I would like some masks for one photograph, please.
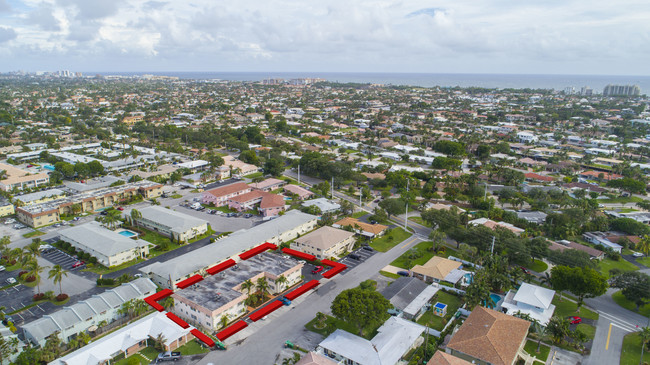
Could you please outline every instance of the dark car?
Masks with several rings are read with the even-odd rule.
[[[371,247],[367,245],[363,245],[365,246],[362,246],[362,250],[363,249],[367,251],[373,251],[375,250]]]
[[[408,275],[409,277],[409,273],[406,271],[398,271],[397,274],[403,276],[407,277]]]
[[[377,221],[375,220],[371,220],[370,223],[374,225],[375,224],[377,224]]]
[[[520,269],[526,274],[530,274],[530,271],[526,268],[522,266],[520,266]]]
[[[359,256],[356,254],[350,254],[347,256],[355,260],[360,260],[360,256]]]
[[[253,217],[253,214],[248,213],[244,215],[245,218],[249,218]]]

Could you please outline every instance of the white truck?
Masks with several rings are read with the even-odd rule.
[[[165,361],[177,361],[182,358],[180,357],[182,356],[180,352],[176,352],[167,351],[160,353],[159,354],[156,359],[156,362]]]

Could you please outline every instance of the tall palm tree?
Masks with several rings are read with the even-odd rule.
[[[282,289],[277,291],[279,292],[283,290],[285,285],[288,281],[286,277],[284,275],[280,275],[275,281],[275,284],[280,287],[282,287]]]
[[[255,287],[261,295],[262,298],[264,298],[265,294],[269,292],[268,291],[269,285],[267,280],[266,277],[261,277],[257,279]]]
[[[26,264],[27,272],[24,277],[35,277],[35,278],[37,285],[37,294],[40,294],[40,273],[48,266],[40,266],[35,258],[31,260]]]
[[[118,210],[112,209],[107,212],[107,213],[104,217],[104,222],[110,230],[115,228],[115,224],[119,221],[119,217],[121,216],[121,212]]]
[[[141,212],[135,209],[133,209],[130,214],[131,219],[131,223],[135,226],[137,226],[137,220],[142,218],[142,216]]]
[[[64,270],[59,264],[55,265],[49,270],[48,274],[48,278],[53,279],[54,284],[58,283],[60,287],[60,294],[62,294],[62,284],[61,284],[63,276],[67,277],[68,273],[68,271]]]
[[[6,251],[8,246],[11,242],[10,237],[8,236],[2,236],[4,237],[0,238],[0,252],[4,252]]]
[[[253,280],[248,279],[241,284],[241,289],[246,290],[248,296],[250,296],[251,292],[255,287],[255,284],[251,281]]]
[[[643,327],[640,334],[642,342],[641,357],[641,362],[643,362],[644,350],[647,344],[650,340],[650,327]]]
[[[219,322],[220,328],[225,328],[228,324],[230,319],[228,314],[225,314],[221,316]]]
[[[25,246],[23,250],[29,255],[32,257],[39,257],[41,256],[40,245],[40,240],[34,239],[31,243],[26,246]]]

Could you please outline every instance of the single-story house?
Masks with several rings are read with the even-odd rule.
[[[290,185],[285,185],[284,188],[285,193],[293,194],[297,196],[299,200],[303,200],[308,198],[314,195],[314,193],[302,187],[297,185],[289,184]]]
[[[562,251],[570,249],[574,249],[580,251],[586,252],[592,259],[596,259],[601,260],[604,258],[604,252],[595,248],[571,241],[565,240],[559,240],[558,242],[550,241],[551,245],[549,246],[549,250],[556,251]]]
[[[340,205],[329,200],[325,198],[320,198],[304,201],[302,204],[303,207],[315,206],[318,207],[323,214],[328,213],[332,213],[337,211],[340,209]]]
[[[405,319],[417,319],[423,314],[427,304],[432,297],[438,292],[439,288],[437,285],[428,285],[419,279],[411,277],[400,277],[384,289],[381,293],[384,297],[390,301],[394,308],[402,312]]]
[[[525,344],[530,325],[528,321],[477,305],[458,330],[453,334],[446,348],[446,352],[450,354],[473,363],[499,365],[513,365],[525,353],[523,349]]]
[[[501,309],[507,314],[513,315],[519,312],[523,314],[527,314],[532,318],[538,320],[541,325],[546,326],[553,314],[556,306],[551,303],[555,294],[554,290],[549,289],[526,283],[522,283],[518,290],[512,289],[507,293],[504,300],[501,305]]]
[[[269,178],[265,180],[257,183],[252,183],[248,185],[253,189],[262,191],[269,192],[281,188],[287,184],[286,181],[281,180],[274,178]]]
[[[473,220],[469,221],[468,224],[476,226],[481,225],[485,226],[494,230],[499,227],[509,230],[517,235],[519,235],[525,231],[525,230],[517,227],[511,224],[504,222],[497,222],[487,218],[480,218]]]
[[[347,226],[351,226],[354,229],[355,233],[371,238],[379,237],[385,233],[389,226],[378,224],[371,224],[360,221],[358,219],[350,217],[346,217],[334,223],[332,226],[338,228],[342,228]]]
[[[429,283],[435,282],[446,281],[446,278],[453,276],[456,279],[455,271],[463,271],[459,269],[463,263],[438,256],[433,256],[428,262],[423,265],[415,265],[411,270],[412,276]],[[460,277],[453,283],[455,284],[460,278]]]

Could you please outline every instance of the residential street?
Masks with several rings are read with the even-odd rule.
[[[355,287],[361,282],[376,275],[379,270],[421,241],[418,237],[411,237],[397,245],[386,253],[379,253],[371,257],[365,262],[344,275],[337,275],[331,280],[321,279],[321,284],[316,292],[312,292],[300,303],[292,304],[291,309],[286,309],[277,317],[269,320],[261,328],[255,328],[255,332],[243,341],[238,341],[232,338],[225,341],[228,346],[228,351],[213,351],[202,359],[198,364],[274,364],[276,356],[282,349],[284,342],[288,340],[300,342],[300,338],[306,330],[304,325],[315,317],[317,312],[330,313],[329,307],[334,299],[341,291]]]

